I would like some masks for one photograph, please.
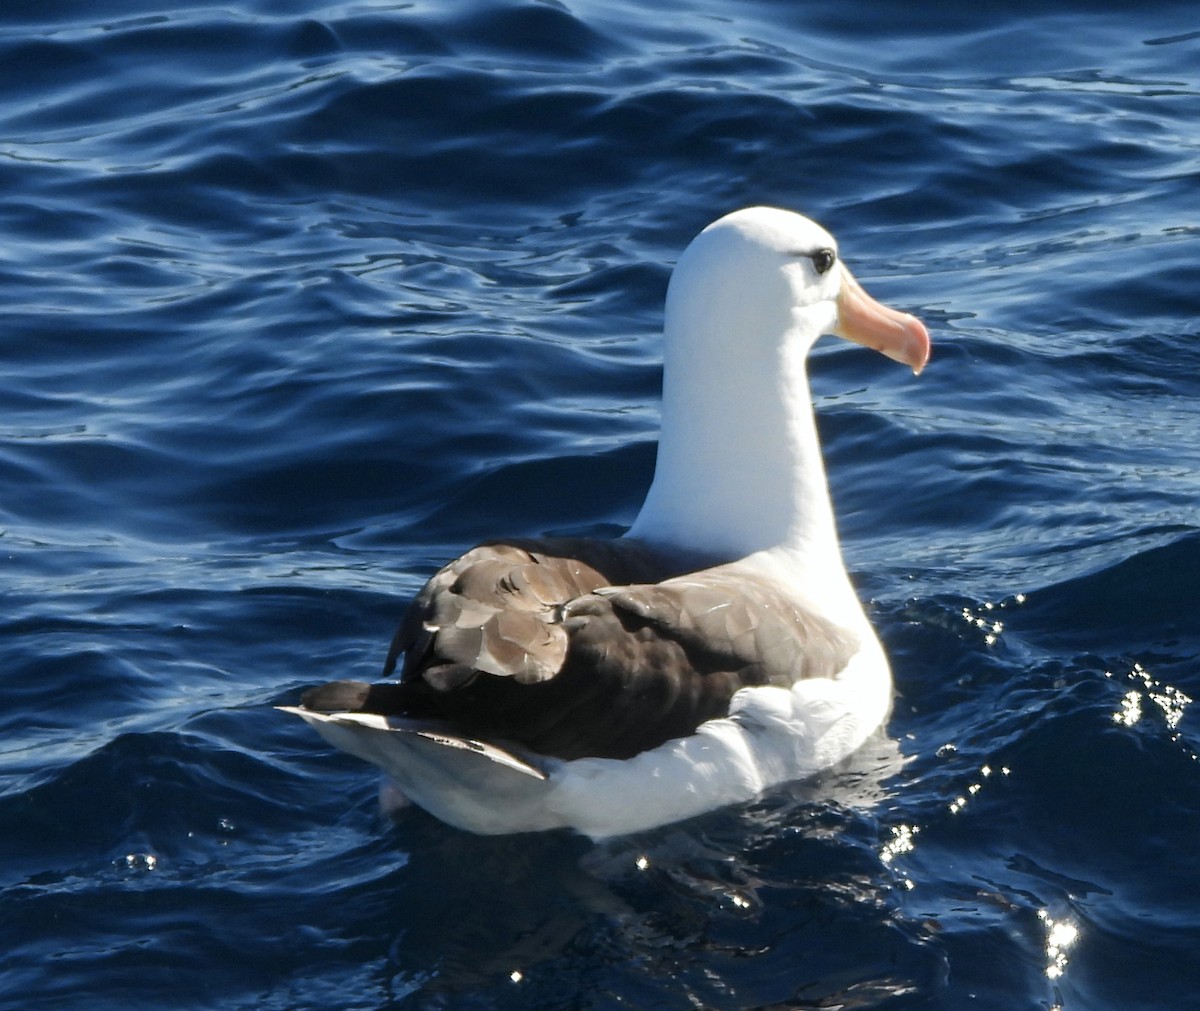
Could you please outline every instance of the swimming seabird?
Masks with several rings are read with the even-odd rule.
[[[834,238],[815,222],[789,211],[756,206],[729,214],[704,229],[684,251],[671,278],[666,302],[662,425],[653,483],[632,528],[617,539],[550,537],[485,542],[439,570],[413,600],[392,642],[380,683],[337,681],[308,690],[294,711],[333,744],[382,768],[405,796],[451,825],[486,834],[567,828],[598,838],[651,828],[753,797],[770,785],[807,776],[847,757],[883,722],[893,694],[887,659],[844,570],[805,371],[808,353],[820,334],[834,334],[875,349],[919,373],[930,357],[929,335],[919,320],[872,300],[843,264]]]

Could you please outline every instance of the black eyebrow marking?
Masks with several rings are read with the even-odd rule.
[[[821,247],[815,250],[792,250],[789,255],[796,258],[802,258],[811,260],[817,273],[822,275],[828,272],[837,261],[838,257],[837,251],[831,247]]]

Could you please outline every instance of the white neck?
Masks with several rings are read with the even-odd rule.
[[[807,354],[817,334],[831,326],[830,307],[820,304],[798,309],[789,298],[757,298],[752,306],[695,290],[675,291],[674,282],[668,296],[661,436],[653,485],[629,535],[733,560],[766,551],[788,556],[797,578],[844,573],[815,424],[806,369]]]
[[[919,371],[929,356],[928,334],[919,321],[875,303],[838,261],[834,238],[812,221],[786,211],[760,206],[728,214],[703,230],[684,251],[672,276],[666,302],[662,428],[654,481],[629,536],[707,557],[708,564],[730,563],[769,572],[793,594],[841,623],[867,625],[844,568],[814,419],[806,367],[807,356],[819,334],[834,333],[878,350]]]

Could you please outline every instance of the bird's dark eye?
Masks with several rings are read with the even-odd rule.
[[[823,275],[829,271],[835,263],[837,258],[837,254],[833,249],[827,248],[821,248],[812,254],[811,258],[817,273]]]

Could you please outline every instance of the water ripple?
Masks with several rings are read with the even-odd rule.
[[[1197,407],[1196,37],[1180,3],[1035,5],[1014,19],[1009,5],[680,3],[656,19],[628,0],[200,5],[13,3],[0,10],[1,329],[0,548],[6,591],[0,700],[0,894],[6,1007],[84,1007],[299,1007],[1187,1007],[1195,991],[1196,793]],[[651,476],[658,407],[660,308],[671,265],[689,236],[722,211],[756,201],[790,205],[825,220],[872,291],[931,321],[936,355],[919,381],[853,347],[822,342],[813,358],[814,389],[848,560],[892,656],[899,693],[886,740],[852,767],[661,833],[597,848],[562,836],[488,840],[458,834],[413,809],[381,823],[373,774],[273,711],[315,680],[374,676],[403,602],[447,555],[494,533],[619,532],[631,519]]]

